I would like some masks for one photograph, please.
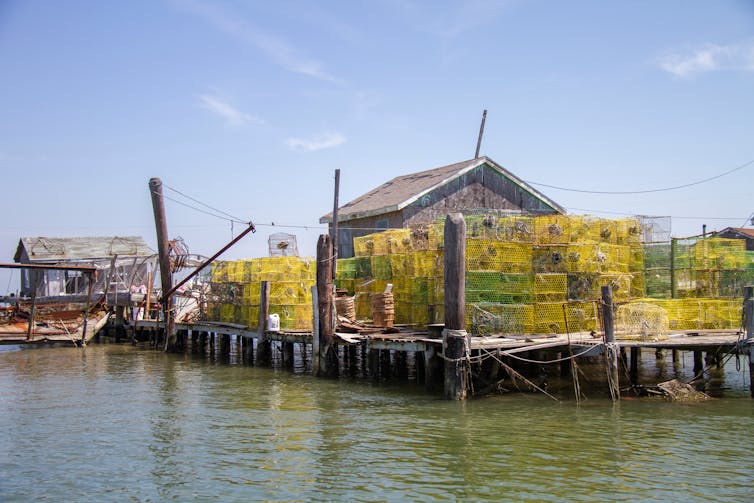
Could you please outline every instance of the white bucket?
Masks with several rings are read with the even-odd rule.
[[[267,330],[270,331],[279,331],[280,329],[280,319],[278,314],[270,314],[268,317],[268,323]]]

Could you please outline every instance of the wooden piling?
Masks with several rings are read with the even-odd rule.
[[[638,373],[639,363],[641,356],[641,348],[636,347],[632,347],[630,350],[630,362],[629,375],[630,381],[632,385],[636,385],[638,382]]]
[[[380,371],[380,351],[376,349],[368,349],[368,368],[370,377],[375,380],[379,379]]]
[[[754,399],[754,287],[750,286],[746,286],[744,294],[744,309],[746,332],[746,340],[749,357],[750,396]]]
[[[284,368],[290,369],[294,369],[294,343],[285,341],[281,343],[282,345],[282,356],[283,364]]]
[[[231,336],[228,334],[220,334],[220,356],[222,360],[226,360],[230,358],[231,348]]]
[[[602,301],[602,313],[605,337],[605,351],[604,355],[606,360],[608,377],[608,382],[612,399],[616,402],[620,397],[618,363],[618,346],[615,342],[614,321],[612,293],[612,289],[610,285],[601,287]]]
[[[242,354],[243,362],[249,365],[253,365],[254,361],[254,341],[252,337],[247,337],[243,339]]]
[[[338,375],[338,361],[334,338],[334,320],[333,316],[334,304],[334,293],[332,273],[333,254],[330,237],[326,233],[319,236],[317,247],[317,256],[316,278],[318,305],[318,354],[313,357],[319,359],[319,364],[315,375],[333,377]]]
[[[466,223],[460,212],[446,217],[444,228],[444,292],[445,328],[443,332],[443,350],[445,362],[444,391],[445,398],[451,400],[463,400],[467,398],[468,383],[467,366],[468,350],[465,330],[465,263],[466,241]]]
[[[152,200],[153,209],[157,238],[161,283],[163,295],[172,289],[172,273],[169,255],[169,241],[162,189],[162,181],[158,178],[153,178],[148,181]],[[165,351],[175,351],[176,336],[175,327],[175,322],[173,314],[173,295],[162,298],[163,316],[165,323]]]
[[[38,282],[38,270],[32,269],[30,273],[32,279],[31,284],[32,284],[30,312],[27,331],[27,341],[31,341],[33,337],[34,317],[35,319],[36,302]]]
[[[693,370],[695,377],[702,373],[704,368],[703,355],[702,351],[693,351],[693,357],[694,365]]]
[[[257,350],[256,361],[258,366],[271,366],[271,344],[266,335],[269,312],[270,284],[268,281],[262,281],[260,288],[260,299],[257,334]]]

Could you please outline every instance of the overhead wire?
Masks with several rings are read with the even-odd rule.
[[[186,198],[207,208],[237,221],[245,223],[244,220],[239,217],[233,215],[209,205],[170,186],[163,184],[164,187]]]
[[[741,217],[720,217],[698,216],[685,216],[663,215],[651,215],[654,216],[663,216],[670,217],[676,219],[689,219],[720,220],[737,220]],[[614,215],[637,216],[648,216],[646,215],[636,215],[635,213],[625,212],[619,212],[602,210],[588,209],[572,207],[568,207],[569,210],[583,211],[588,212],[608,214]],[[751,215],[754,216],[754,213]]]
[[[581,193],[597,194],[620,195],[640,194],[662,192],[676,190],[693,186],[709,182],[717,179],[744,168],[750,165],[754,164],[754,159],[751,160],[732,169],[704,179],[680,185],[654,189],[627,191],[617,191],[595,190],[580,189],[557,186],[533,181],[526,181],[532,185],[537,185],[553,189]]]

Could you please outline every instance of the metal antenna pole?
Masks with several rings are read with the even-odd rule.
[[[479,154],[483,135],[486,118],[487,112],[486,108],[483,112],[479,133],[476,149],[474,159],[475,159],[479,158]]]

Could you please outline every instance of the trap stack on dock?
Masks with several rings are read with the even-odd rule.
[[[552,333],[600,331],[600,288],[611,285],[615,303],[623,308],[616,327],[619,333],[633,332],[651,338],[665,337],[668,330],[734,328],[740,323],[740,307],[744,284],[754,281],[754,252],[745,252],[743,240],[712,238],[668,241],[670,235],[656,230],[661,226],[652,218],[605,219],[586,215],[521,216],[488,213],[466,215],[466,330],[477,335],[497,333],[508,334]],[[361,320],[370,317],[371,297],[382,292],[387,283],[392,283],[395,300],[395,323],[419,326],[443,322],[443,226],[438,222],[402,229],[396,229],[354,238],[355,258],[339,259],[336,283],[355,297],[357,315]]]
[[[371,300],[373,323],[375,326],[389,328],[394,327],[394,299],[392,293],[373,294]]]

